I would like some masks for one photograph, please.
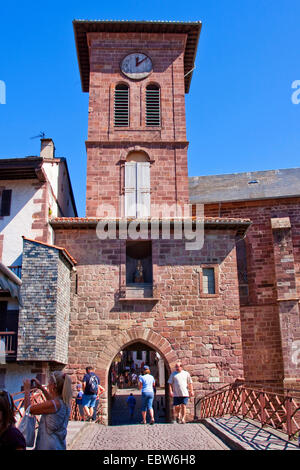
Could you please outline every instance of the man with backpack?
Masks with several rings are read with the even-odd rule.
[[[94,368],[90,366],[86,368],[86,373],[83,379],[83,389],[82,404],[87,421],[92,421],[94,412],[94,409],[96,402],[100,386],[100,380],[98,376],[93,372]]]

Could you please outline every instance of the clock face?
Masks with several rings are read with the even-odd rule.
[[[122,60],[121,65],[121,70],[123,74],[130,78],[134,80],[138,80],[146,78],[153,70],[152,63],[150,58],[144,54],[140,53],[133,53],[128,55]]]

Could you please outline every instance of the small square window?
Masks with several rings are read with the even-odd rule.
[[[217,296],[219,295],[218,288],[218,266],[203,265],[202,267],[201,265],[200,284],[200,295],[204,297]]]
[[[208,294],[215,294],[215,272],[214,268],[203,268],[203,274],[202,272],[203,280],[203,293]]]

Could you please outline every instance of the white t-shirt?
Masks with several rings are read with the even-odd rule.
[[[190,375],[188,371],[183,370],[180,372],[175,371],[171,374],[168,383],[173,385],[173,395],[176,397],[189,397],[188,384],[192,383],[192,380]]]

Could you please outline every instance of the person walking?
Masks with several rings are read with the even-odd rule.
[[[140,375],[138,384],[139,388],[142,392],[141,399],[142,397],[142,420],[141,424],[146,424],[147,412],[149,410],[150,418],[150,424],[153,425],[154,423],[154,412],[153,407],[154,391],[155,381],[154,377],[150,374],[150,370],[148,366],[144,364],[144,375]]]
[[[84,410],[86,421],[93,421],[94,410],[96,403],[99,390],[100,382],[99,378],[93,371],[93,367],[89,366],[86,369],[86,373],[83,379],[83,388],[82,405]]]
[[[133,418],[136,404],[136,400],[132,393],[129,394],[131,395],[127,398],[127,402],[130,412],[130,420],[134,419]]]
[[[119,377],[119,388],[122,389],[123,389],[124,379],[124,377],[122,373],[121,373]]]
[[[15,408],[12,397],[6,390],[0,390],[0,451],[22,450],[26,450],[26,442],[24,437],[20,430],[16,427]]]
[[[97,419],[97,413],[100,403],[100,397],[105,391],[104,387],[103,387],[99,384],[97,397],[96,400],[93,414],[92,421],[96,421]]]
[[[41,385],[39,381],[35,378],[35,386],[42,391],[46,399],[46,401],[30,406],[30,398],[31,381],[27,378],[24,382],[24,389],[25,401],[24,399],[25,411],[30,407],[30,415],[41,415],[35,447],[35,450],[66,450],[66,437],[71,407],[72,393],[72,385],[70,377],[66,374],[60,371],[54,371],[50,376],[48,386],[48,390]]]
[[[78,394],[77,392],[76,401],[76,415],[79,416],[80,416],[80,421],[84,421],[84,412],[82,402],[83,391],[82,390],[82,386],[81,384],[77,384],[76,387]]]
[[[189,373],[183,369],[181,361],[178,361],[175,365],[175,370],[170,376],[168,381],[169,387],[169,393],[172,398],[173,396],[173,422],[176,423],[176,422],[180,423],[185,424],[186,420],[186,407],[189,398],[194,396],[193,386],[191,377]]]

